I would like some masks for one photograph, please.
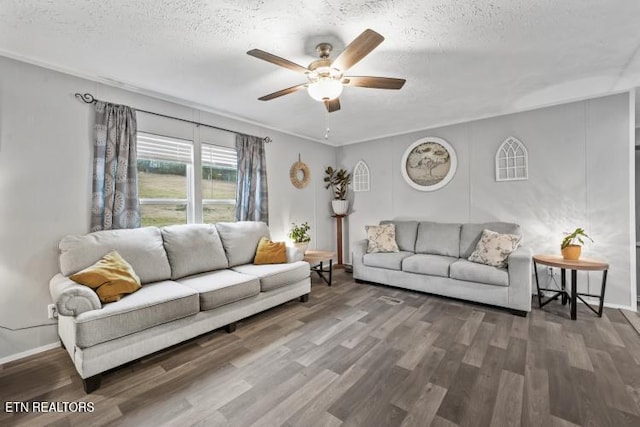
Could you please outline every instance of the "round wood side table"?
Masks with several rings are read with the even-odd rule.
[[[559,297],[562,297],[562,304],[565,305],[569,300],[570,306],[571,319],[576,321],[577,313],[576,303],[578,298],[598,316],[602,316],[604,298],[606,286],[606,282],[609,266],[607,262],[599,260],[584,258],[576,260],[568,260],[558,255],[537,254],[533,256],[534,271],[535,275],[539,306],[540,308]],[[577,292],[577,270],[588,271],[603,271],[601,291],[600,295]],[[540,288],[538,276],[537,265],[538,264],[559,268],[561,271],[561,289]],[[597,311],[581,297],[586,297],[597,298],[600,303]],[[571,290],[569,293],[566,288],[566,269],[571,270]],[[540,291],[549,291],[556,293],[545,301],[542,301],[542,296]]]
[[[332,285],[333,258],[336,252],[319,250],[307,250],[304,255],[304,259],[303,260],[309,263],[311,271],[315,271],[325,282],[328,286]],[[328,261],[329,265],[328,270],[324,269],[323,263]],[[328,277],[324,275],[328,272]]]

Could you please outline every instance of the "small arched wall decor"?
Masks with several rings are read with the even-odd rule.
[[[496,181],[503,181],[524,180],[528,180],[528,154],[526,148],[523,143],[514,137],[509,137],[501,144],[496,153],[495,158],[495,167]]]
[[[440,189],[449,183],[455,174],[457,166],[457,157],[455,151],[451,145],[441,138],[433,137],[427,137],[418,140],[408,147],[403,156],[401,164],[401,168],[402,176],[409,185],[415,189],[422,191],[432,191]]]
[[[361,159],[356,165],[353,171],[353,188],[354,192],[362,192],[370,190],[370,171],[366,163]]]

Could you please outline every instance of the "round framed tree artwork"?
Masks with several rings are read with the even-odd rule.
[[[410,186],[421,191],[432,191],[437,190],[445,186],[454,176],[457,166],[457,159],[456,154],[452,146],[442,139],[435,137],[425,137],[415,142],[407,148],[402,158],[401,169],[403,177]]]

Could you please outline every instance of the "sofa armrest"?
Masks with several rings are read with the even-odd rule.
[[[361,260],[362,258],[366,253],[368,245],[368,240],[366,239],[356,241],[353,245],[353,257],[356,258],[356,257],[360,259]]]
[[[360,279],[362,270],[364,266],[363,262],[363,258],[366,253],[368,243],[368,239],[363,239],[357,241],[353,243],[352,250],[352,257],[353,277],[356,279]]]
[[[302,250],[294,246],[286,246],[286,249],[287,263],[291,263],[299,261],[302,261],[304,257],[304,254]]]
[[[531,308],[532,282],[532,252],[530,248],[520,247],[516,251],[512,252],[508,259],[509,291],[509,303],[511,307],[530,312]]]
[[[66,316],[76,316],[84,312],[102,308],[102,305],[96,293],[90,288],[86,286],[78,284],[62,274],[58,274],[51,279],[49,286],[52,299],[55,304],[59,314]]]

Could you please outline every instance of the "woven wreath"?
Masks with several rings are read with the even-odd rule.
[[[290,179],[293,186],[299,189],[301,189],[307,186],[309,182],[311,177],[310,170],[307,164],[306,164],[301,161],[299,155],[298,161],[293,164],[290,169]],[[302,178],[298,177],[300,172],[302,172]]]

